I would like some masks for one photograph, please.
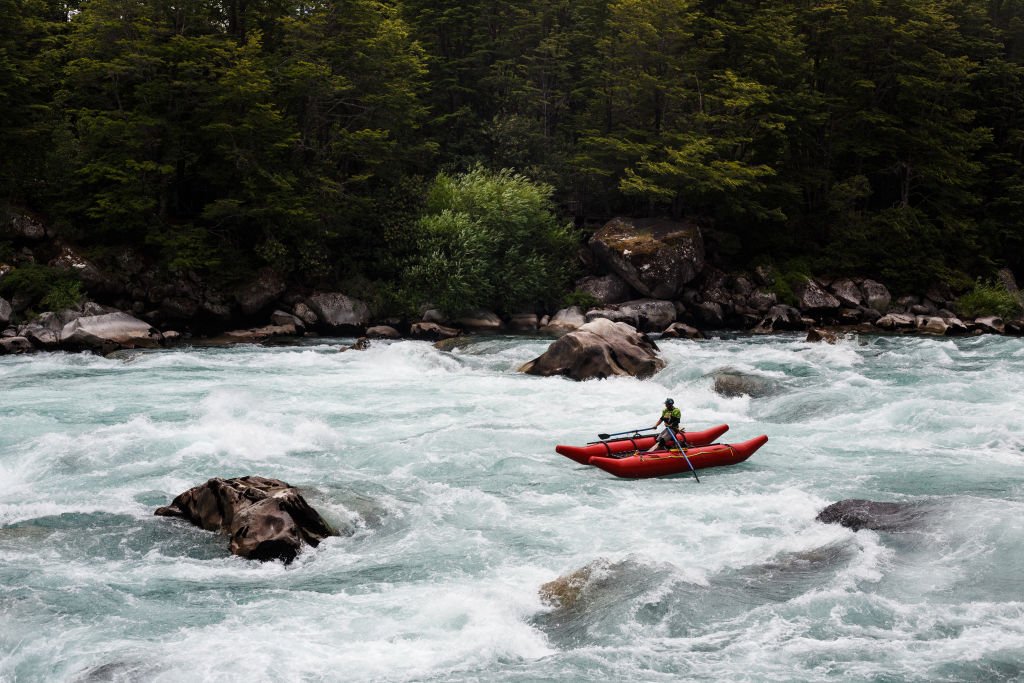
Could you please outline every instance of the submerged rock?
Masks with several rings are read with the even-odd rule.
[[[837,334],[833,331],[820,328],[811,328],[808,332],[806,339],[807,342],[824,342],[830,344],[836,344],[839,338]]]
[[[730,368],[725,368],[710,374],[713,379],[715,392],[722,396],[729,397],[737,397],[745,395],[755,398],[771,395],[778,391],[774,382],[766,378],[741,372]]]
[[[825,523],[836,523],[854,530],[867,529],[879,531],[900,531],[913,526],[919,520],[923,513],[919,505],[911,503],[887,502],[879,502],[861,499],[846,499],[828,506],[817,515],[816,520]]]
[[[435,341],[452,338],[459,336],[460,330],[454,328],[448,327],[432,322],[418,322],[410,326],[409,336],[414,339],[425,339]]]
[[[297,489],[282,481],[258,476],[245,476],[231,479],[214,478],[177,496],[169,506],[158,508],[153,514],[160,516],[180,517],[205,530],[223,532],[229,537],[229,552],[242,557],[264,561],[280,559],[287,563],[292,561],[304,543],[315,547],[326,537],[338,534],[306,501]]]
[[[664,368],[666,362],[657,356],[658,348],[651,339],[627,324],[613,322],[599,317],[554,341],[541,356],[523,365],[519,372],[543,376],[562,375],[577,380],[608,377],[617,375],[647,378]]]

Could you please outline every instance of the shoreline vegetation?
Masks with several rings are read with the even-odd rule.
[[[624,323],[641,334],[661,338],[700,339],[712,331],[736,331],[757,334],[808,331],[807,340],[834,343],[843,332],[962,336],[984,334],[1024,335],[1022,296],[1011,271],[1002,269],[993,284],[979,281],[973,289],[957,298],[948,288],[933,287],[927,294],[893,297],[886,285],[866,277],[821,278],[802,274],[780,275],[772,266],[760,265],[752,270],[727,273],[706,261],[702,230],[695,224],[667,220],[615,218],[592,235],[580,259],[590,261],[595,273],[578,278],[570,303],[549,313],[528,310],[502,315],[481,307],[453,315],[433,304],[423,304],[418,315],[376,316],[368,303],[340,292],[305,292],[290,288],[272,273],[266,273],[228,297],[218,299],[223,315],[218,325],[210,323],[211,300],[200,299],[190,307],[172,299],[157,300],[152,311],[137,301],[129,310],[92,301],[73,301],[59,309],[36,313],[25,304],[31,298],[0,299],[0,355],[52,350],[108,352],[126,348],[156,348],[183,344],[277,343],[306,335],[359,336],[352,349],[365,349],[372,339],[424,338],[446,349],[458,344],[457,338],[474,333],[538,334],[558,338],[595,321]],[[50,242],[41,229],[21,253],[35,253],[60,247],[57,265],[63,261],[79,296],[78,282],[105,282],[109,292],[125,292],[133,280],[120,280],[74,253],[66,244]],[[62,299],[52,292],[35,300],[44,306]],[[34,267],[9,268],[9,276]],[[441,278],[438,292],[449,285]]]
[[[826,327],[934,334],[1021,333],[1021,296],[1016,285],[1024,270],[1024,8],[1018,3],[930,0],[746,3],[738,0],[424,3],[418,0],[256,4],[94,0],[0,0],[0,352],[164,344],[177,339],[257,340],[307,332],[443,338],[465,331],[537,331],[558,335],[597,317],[628,323],[644,333],[688,336],[714,328],[760,332]]]

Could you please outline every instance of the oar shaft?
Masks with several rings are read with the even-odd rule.
[[[646,427],[641,427],[643,428],[638,428],[624,431],[620,432],[605,434],[606,438],[607,437],[615,436],[623,434],[630,434],[642,431],[650,430],[652,428]]]
[[[691,471],[695,475],[695,479],[699,484],[699,478],[696,471],[686,453],[675,434],[675,430],[670,427],[667,431],[671,434],[672,438],[680,452],[684,458]]]

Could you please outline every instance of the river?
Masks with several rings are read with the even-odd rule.
[[[542,352],[550,340],[484,336],[448,353],[421,342],[376,343],[366,351],[337,352],[346,340],[314,339],[297,346],[244,346],[119,353],[109,359],[80,353],[0,358],[0,680],[7,681],[680,681],[987,681],[1024,679],[1024,339],[851,336],[834,345],[805,343],[798,335],[660,341],[667,368],[647,382],[626,378],[584,382],[519,375],[515,368]],[[208,479],[250,474],[277,477],[302,488],[312,505],[346,533],[305,551],[290,566],[230,557],[225,538],[151,513],[179,493]],[[582,444],[605,432],[652,425],[669,395],[682,408],[684,425],[696,429],[727,422],[726,443],[767,433],[769,442],[743,464],[665,479],[622,480],[554,454],[556,443]],[[846,498],[919,503],[926,512],[916,526],[900,532],[855,531],[814,521],[821,508]],[[553,607],[538,594],[542,584],[589,565],[592,580],[576,603]],[[758,377],[763,396],[725,397],[715,393],[711,373],[725,369]]]

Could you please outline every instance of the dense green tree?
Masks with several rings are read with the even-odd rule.
[[[68,15],[75,5],[53,0],[0,0],[0,203],[12,201],[20,203],[47,196],[47,184],[56,178],[47,175],[47,146],[56,126],[52,105],[55,85],[54,70],[59,64],[60,37],[65,31]]]
[[[307,262],[312,257],[326,267],[330,258],[324,247],[329,244],[344,258],[333,263],[335,274],[360,268],[372,270],[373,261],[391,262],[381,254],[392,246],[384,239],[394,231],[385,230],[397,217],[406,218],[403,207],[410,199],[394,200],[393,188],[402,186],[407,176],[427,173],[436,145],[419,130],[427,115],[422,99],[426,60],[404,21],[391,6],[371,0],[320,3],[286,22],[284,48],[277,56],[279,100],[285,112],[295,123],[298,135],[294,159],[307,205],[315,213],[321,247],[308,240],[302,252]]]
[[[538,235],[565,235],[501,225],[465,206],[438,204],[442,187],[460,187],[452,196],[477,196],[473,187],[544,186],[542,205],[591,226],[619,213],[686,216],[712,223],[714,250],[741,265],[751,257],[802,258],[817,269],[873,274],[910,288],[938,279],[969,281],[1001,265],[1024,269],[1024,5],[1018,0],[790,0],[768,3],[739,0],[473,0],[461,3],[412,0],[105,0],[0,0],[0,200],[38,211],[90,246],[132,244],[159,257],[163,269],[215,271],[229,280],[267,262],[315,286],[396,283],[411,264],[421,284],[449,275],[448,305],[531,306],[558,298],[534,277],[545,269],[563,284],[563,271]],[[512,254],[525,268],[510,279],[492,267],[496,254]],[[427,193],[425,184],[440,168],[446,170]],[[520,216],[516,225],[548,225]]]

